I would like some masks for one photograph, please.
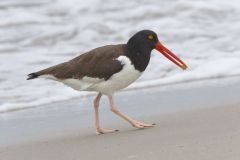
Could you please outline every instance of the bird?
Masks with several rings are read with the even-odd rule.
[[[111,111],[129,123],[134,127],[139,129],[152,127],[156,124],[152,123],[144,123],[132,118],[121,112],[115,104],[113,97],[114,93],[128,86],[139,78],[144,72],[149,64],[152,50],[155,49],[161,53],[172,62],[184,70],[188,68],[188,66],[160,42],[156,33],[151,30],[141,30],[136,33],[124,44],[108,45],[96,48],[80,55],[66,62],[61,63],[33,73],[28,74],[27,80],[42,78],[50,79],[64,84],[78,91],[92,91],[97,92],[97,95],[93,102],[95,117],[95,129],[97,134],[101,134],[110,133],[118,131],[117,129],[105,129],[101,127],[99,115],[99,103],[102,96],[104,95],[108,97],[109,105]]]

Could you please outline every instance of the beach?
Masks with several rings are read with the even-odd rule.
[[[140,160],[147,159],[155,160],[160,159],[170,160],[174,159],[225,160],[238,160],[240,157],[240,128],[237,126],[240,121],[240,102],[239,95],[240,87],[239,78],[229,78],[183,83],[167,86],[158,86],[150,88],[128,91],[124,91],[116,95],[116,101],[122,111],[140,120],[147,122],[153,122],[157,124],[155,127],[146,129],[137,129],[133,128],[128,124],[111,113],[108,108],[106,99],[103,99],[101,111],[101,122],[103,127],[110,128],[119,129],[119,132],[110,134],[98,135],[94,134],[94,127],[93,110],[87,108],[91,107],[93,97],[86,97],[82,100],[76,99],[55,103],[48,106],[33,108],[10,113],[1,114],[1,122],[0,157],[4,160],[49,159],[53,160],[78,159],[110,159],[136,159]]]

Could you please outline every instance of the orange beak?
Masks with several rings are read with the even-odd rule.
[[[155,49],[162,53],[164,56],[174,63],[180,67],[184,70],[188,68],[188,66],[174,54],[168,49],[165,47],[159,42],[157,42],[155,46]]]

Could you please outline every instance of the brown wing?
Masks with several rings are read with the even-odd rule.
[[[118,45],[110,45],[94,49],[75,58],[67,62],[56,65],[32,74],[39,76],[50,74],[60,79],[71,78],[80,79],[84,77],[85,76],[95,78],[103,78],[106,80],[110,78],[113,74],[118,72],[122,69],[123,65],[117,60],[115,59],[118,57],[125,54],[126,50],[126,45],[122,44]]]

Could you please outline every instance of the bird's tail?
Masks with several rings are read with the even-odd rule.
[[[58,70],[61,70],[65,68],[66,67],[68,66],[66,64],[68,63],[62,63],[60,64],[46,68],[42,70],[28,74],[28,76],[27,80],[35,79],[36,78],[46,75],[56,75],[58,74]],[[52,79],[51,77],[50,79]]]
[[[37,78],[39,75],[35,73],[31,73],[29,74],[28,75],[27,81],[28,80],[29,80]]]

